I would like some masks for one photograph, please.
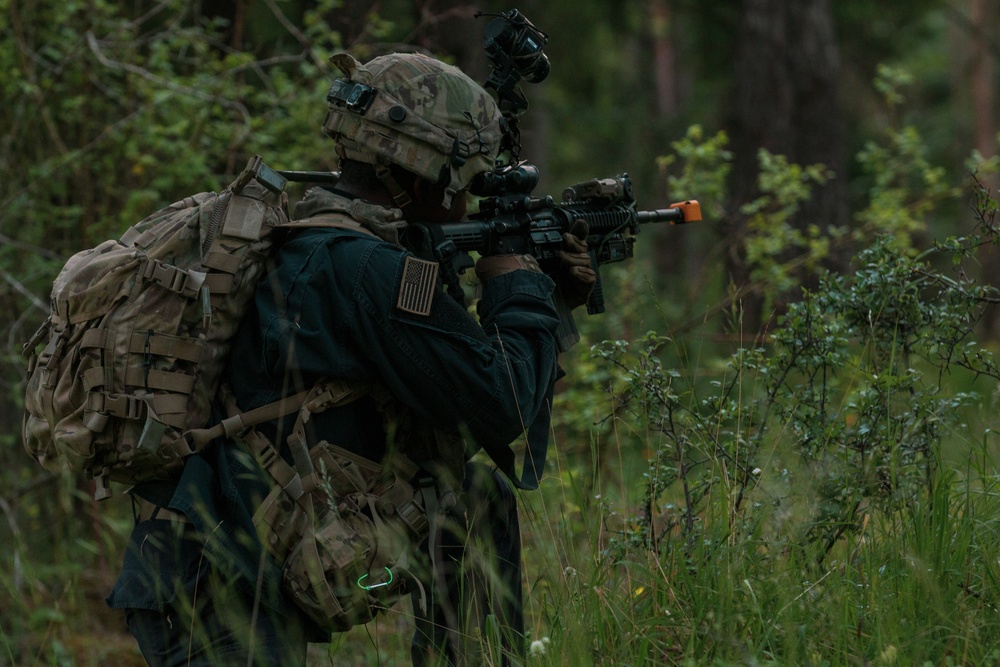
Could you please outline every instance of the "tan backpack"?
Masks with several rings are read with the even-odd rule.
[[[131,227],[119,240],[111,240],[72,256],[56,278],[51,293],[51,314],[22,350],[29,361],[23,429],[25,449],[48,470],[85,471],[97,481],[97,498],[110,497],[109,481],[132,483],[168,478],[178,471],[182,458],[196,448],[185,433],[206,426],[232,338],[251,299],[272,244],[271,231],[288,222],[285,179],[255,156],[235,181],[220,193],[201,193],[172,204]]]

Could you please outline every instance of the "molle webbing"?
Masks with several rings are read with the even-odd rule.
[[[183,436],[188,430],[202,430],[212,417],[212,406],[232,340],[265,269],[265,261],[273,249],[272,230],[289,222],[282,179],[255,156],[232,184],[220,194],[207,192],[188,197],[152,214],[126,231],[119,240],[108,240],[69,259],[53,283],[51,317],[24,349],[29,361],[23,430],[26,449],[45,467],[89,471],[99,482],[98,497],[108,497],[107,480],[131,484],[173,477],[185,456],[202,446]],[[34,348],[45,344],[39,355]]]

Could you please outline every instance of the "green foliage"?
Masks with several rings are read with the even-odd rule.
[[[651,465],[647,519],[640,536],[647,538],[657,499],[674,484],[682,485],[686,533],[693,529],[698,502],[689,489],[735,477],[724,492],[742,498],[752,478],[746,471],[756,469],[755,457],[766,441],[769,451],[798,451],[820,494],[809,514],[809,540],[822,539],[828,549],[873,506],[889,514],[911,507],[932,486],[939,460],[941,432],[975,396],[951,390],[946,380],[956,367],[980,377],[1000,378],[991,354],[973,342],[973,328],[997,290],[974,283],[961,267],[996,230],[991,224],[997,206],[980,191],[977,233],[967,238],[952,238],[915,258],[909,241],[900,244],[894,235],[882,234],[856,258],[852,276],[823,273],[815,290],[804,290],[801,299],[789,304],[772,329],[767,349],[739,350],[726,368],[726,381],[713,381],[714,394],[705,402],[692,387],[685,401],[651,355],[664,343],[654,335],[635,358],[626,361],[623,344],[603,344],[596,352],[623,372],[624,389],[615,392],[624,406],[642,396],[644,409],[631,415],[667,437],[669,446],[659,446]],[[795,260],[813,266],[826,252],[823,240],[811,246],[791,230],[765,237],[766,229],[781,229],[800,201],[808,196],[808,184],[825,178],[821,167],[803,169],[762,153],[761,199],[744,207],[757,234],[748,241],[748,254],[758,267],[772,267],[768,283],[777,294],[789,290],[790,273],[781,281],[774,278],[786,265],[766,259],[800,251]],[[872,202],[882,200],[889,185],[905,200],[915,188],[925,194],[941,171],[913,158],[922,154],[918,135],[907,131],[908,142],[900,143],[901,134],[890,132],[886,139],[893,148],[908,147],[902,154],[870,144],[861,157],[877,172]],[[704,480],[686,479],[690,459],[700,462],[723,460],[730,464],[726,474]],[[893,214],[879,216],[874,206],[868,211],[875,230],[898,232]],[[938,270],[927,260],[929,255],[948,255],[950,276]],[[898,167],[905,162],[924,177],[916,181],[903,177]],[[934,198],[914,207],[911,214],[927,216]],[[687,423],[677,420],[679,413],[698,417]],[[893,154],[912,158],[872,159]],[[750,375],[758,386],[743,386]]]
[[[13,175],[0,186],[0,198],[5,204],[5,232],[25,244],[53,251],[59,257],[113,235],[162,205],[195,191],[220,188],[227,175],[237,172],[250,153],[278,146],[296,146],[281,157],[310,165],[331,160],[330,151],[317,150],[317,142],[296,141],[305,130],[318,136],[322,115],[327,55],[335,48],[334,33],[315,11],[309,13],[305,32],[298,52],[257,55],[228,47],[224,42],[225,21],[193,15],[189,3],[166,3],[136,20],[114,3],[98,2],[90,7],[66,2],[26,8],[12,27],[15,39],[2,42],[0,60],[20,64],[20,76],[5,78],[3,111],[4,172]],[[7,255],[4,266],[19,266],[20,259]]]
[[[808,225],[804,229],[791,223],[802,202],[810,197],[812,186],[823,184],[834,175],[822,165],[802,166],[790,163],[783,157],[761,149],[758,154],[760,168],[759,185],[761,196],[741,207],[741,212],[748,216],[747,228],[749,233],[745,243],[747,261],[752,266],[751,279],[767,286],[767,294],[782,295],[797,287],[805,276],[815,275],[823,260],[829,256],[830,242],[846,233],[839,229],[821,229],[815,225]]]
[[[867,206],[855,216],[862,226],[855,231],[855,239],[869,238],[875,234],[889,234],[900,248],[913,249],[913,235],[926,231],[926,215],[944,199],[957,197],[959,190],[949,183],[943,168],[929,164],[926,146],[919,131],[913,126],[898,128],[891,124],[885,131],[881,143],[874,140],[867,142],[857,158],[864,171],[871,179]],[[906,101],[901,89],[912,82],[912,76],[904,70],[882,66],[875,86],[883,96],[891,112]]]
[[[674,200],[699,199],[709,208],[702,213],[709,219],[717,219],[724,214],[723,204],[726,194],[726,181],[730,174],[732,154],[726,148],[729,139],[723,130],[708,138],[700,124],[689,127],[684,137],[670,143],[674,153],[658,158],[657,163],[661,171],[668,173],[671,166],[680,163],[681,173],[667,175],[668,190]]]
[[[582,654],[578,637],[587,637],[591,658],[616,646],[606,664],[624,664],[645,657],[662,664],[957,664],[986,664],[1000,659],[993,592],[997,582],[997,446],[990,430],[976,430],[1000,377],[994,354],[976,341],[976,327],[998,290],[970,278],[978,251],[997,242],[997,204],[979,181],[974,182],[976,230],[969,235],[949,237],[919,252],[913,235],[957,191],[928,159],[919,132],[905,127],[870,143],[858,157],[871,176],[870,200],[854,239],[865,243],[844,275],[820,269],[824,240],[779,229],[825,174],[823,167],[801,168],[776,156],[762,155],[761,199],[746,206],[754,225],[757,269],[772,267],[763,281],[773,298],[784,293],[784,309],[757,347],[736,349],[727,359],[702,361],[694,374],[671,362],[688,358],[685,341],[651,332],[633,344],[618,339],[594,345],[582,365],[606,389],[611,404],[592,441],[607,439],[625,460],[634,451],[648,452],[640,483],[609,498],[599,494],[568,507],[591,518],[589,578],[580,588],[572,580],[550,605],[602,611],[575,619],[541,613],[556,649]],[[793,298],[792,271],[800,263],[816,275],[816,284]],[[600,489],[581,485],[563,469],[564,489]],[[581,561],[567,546],[565,559],[576,572]],[[627,648],[610,638],[628,637]]]

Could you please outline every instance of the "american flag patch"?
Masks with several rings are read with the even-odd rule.
[[[435,262],[422,260],[412,256],[408,256],[405,263],[396,306],[398,310],[418,315],[426,316],[430,314],[435,290],[439,265]]]

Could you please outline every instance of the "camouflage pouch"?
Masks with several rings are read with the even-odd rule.
[[[313,471],[302,479],[301,487],[276,485],[255,514],[254,521],[262,543],[283,567],[283,586],[300,608],[326,632],[341,632],[370,620],[393,605],[407,590],[408,577],[397,568],[409,546],[427,537],[429,523],[418,493],[409,482],[418,468],[402,455],[394,456],[391,470],[323,441],[310,449]]]

